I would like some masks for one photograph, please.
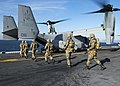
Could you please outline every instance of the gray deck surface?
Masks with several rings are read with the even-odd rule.
[[[108,68],[104,70],[100,70],[100,66],[99,65],[95,65],[95,63],[93,60],[91,63],[91,69],[89,70],[86,69],[86,63],[87,55],[81,54],[76,54],[72,55],[72,59],[71,57],[73,67],[71,68],[67,67],[66,62],[65,56],[64,55],[60,55],[55,58],[56,61],[55,64],[49,64],[45,63],[44,59],[39,58],[37,62],[32,61],[31,59],[27,60],[16,61],[8,62],[0,62],[0,86],[120,86],[120,50],[115,51],[105,50],[102,50],[98,51],[98,59]],[[15,58],[20,59],[19,54],[3,54],[5,55],[0,55],[0,60]]]

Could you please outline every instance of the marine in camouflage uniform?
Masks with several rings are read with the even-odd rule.
[[[45,60],[48,64],[49,63],[48,60],[49,57],[50,61],[51,59],[54,64],[55,60],[54,60],[52,55],[53,51],[53,45],[51,41],[49,40],[51,39],[48,39],[46,44],[45,47]]]
[[[20,45],[20,56],[23,57],[24,55],[24,41],[25,43],[24,39],[20,44],[19,47]]]
[[[102,70],[106,69],[105,68],[104,65],[100,64],[102,63],[97,59],[97,51],[96,44],[97,46],[97,41],[94,34],[90,34],[90,39],[89,48],[87,49],[88,53],[87,63],[86,63],[88,71],[90,69],[89,64],[90,66],[90,62],[92,59],[99,65],[100,65]]]
[[[29,48],[27,41],[25,41],[24,44],[24,55],[26,59],[27,57],[27,56]]]
[[[75,44],[73,40],[72,39],[71,33],[70,35],[69,33],[66,44],[65,45],[65,49],[67,62],[68,67],[71,67],[71,62],[70,57],[71,59],[71,54],[73,53]]]
[[[30,47],[32,50],[32,60],[36,60],[35,61],[37,60],[35,56],[36,51],[38,47],[38,44],[35,40],[34,38],[33,40]]]

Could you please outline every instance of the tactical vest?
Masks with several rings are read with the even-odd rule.
[[[21,49],[24,49],[24,43],[21,43],[20,46]]]
[[[46,51],[53,51],[53,44],[51,43],[46,44],[47,46],[46,47]]]
[[[70,40],[67,40],[66,47],[65,51],[66,50],[68,52],[73,52],[74,50],[74,42],[71,38]]]
[[[90,39],[89,47],[90,51],[89,49],[88,53],[90,55],[96,56],[97,54],[97,47],[96,49],[97,44],[97,40],[96,39],[92,39],[91,41]],[[93,44],[92,43],[94,43],[94,47]],[[91,48],[92,48],[92,49],[91,50]]]
[[[27,50],[28,48],[28,44],[26,42],[24,45]]]
[[[97,40],[96,39],[92,39],[89,44],[89,46],[90,48],[93,42],[94,44],[94,48],[92,49],[97,49]],[[93,46],[92,45],[92,47],[93,47]]]
[[[35,42],[33,42],[32,45],[32,47],[30,47],[34,50],[37,49],[38,44]]]
[[[70,39],[68,47],[70,48],[74,48],[74,42],[75,41],[71,40]]]

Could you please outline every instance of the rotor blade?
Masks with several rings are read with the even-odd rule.
[[[99,9],[101,10],[90,12],[84,14],[89,14],[100,13],[104,13],[106,11],[103,9]]]
[[[105,7],[107,3],[107,1],[105,0],[100,0],[102,1],[98,0],[100,1],[96,0],[91,0],[100,6],[101,7]]]
[[[113,11],[120,11],[120,9],[118,8],[113,8]]]
[[[43,24],[47,25],[47,23],[43,23],[45,22],[41,23],[36,23],[39,24]]]
[[[61,22],[69,20],[70,19],[62,19],[64,20],[55,21],[51,21],[51,24],[55,24]]]
[[[120,36],[120,35],[116,35],[116,36]]]

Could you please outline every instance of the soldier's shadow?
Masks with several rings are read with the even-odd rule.
[[[111,52],[114,52],[119,50],[120,48],[113,48],[115,49],[110,49]]]
[[[87,61],[87,59],[85,59],[81,60],[81,61],[76,63],[72,65],[73,67],[79,65],[79,64]]]
[[[57,63],[61,63],[62,61],[66,61],[66,58],[64,58],[64,59],[56,61]],[[77,57],[75,56],[71,58],[69,59],[75,59]]]
[[[104,58],[106,59],[101,60],[101,64],[103,64],[107,62],[111,62],[112,61],[108,58]]]
[[[43,58],[37,58],[37,62],[42,61],[45,59]]]
[[[106,62],[111,62],[109,58],[106,58],[100,61],[103,66]],[[92,66],[89,68],[91,69],[98,65],[99,64],[96,64]]]

